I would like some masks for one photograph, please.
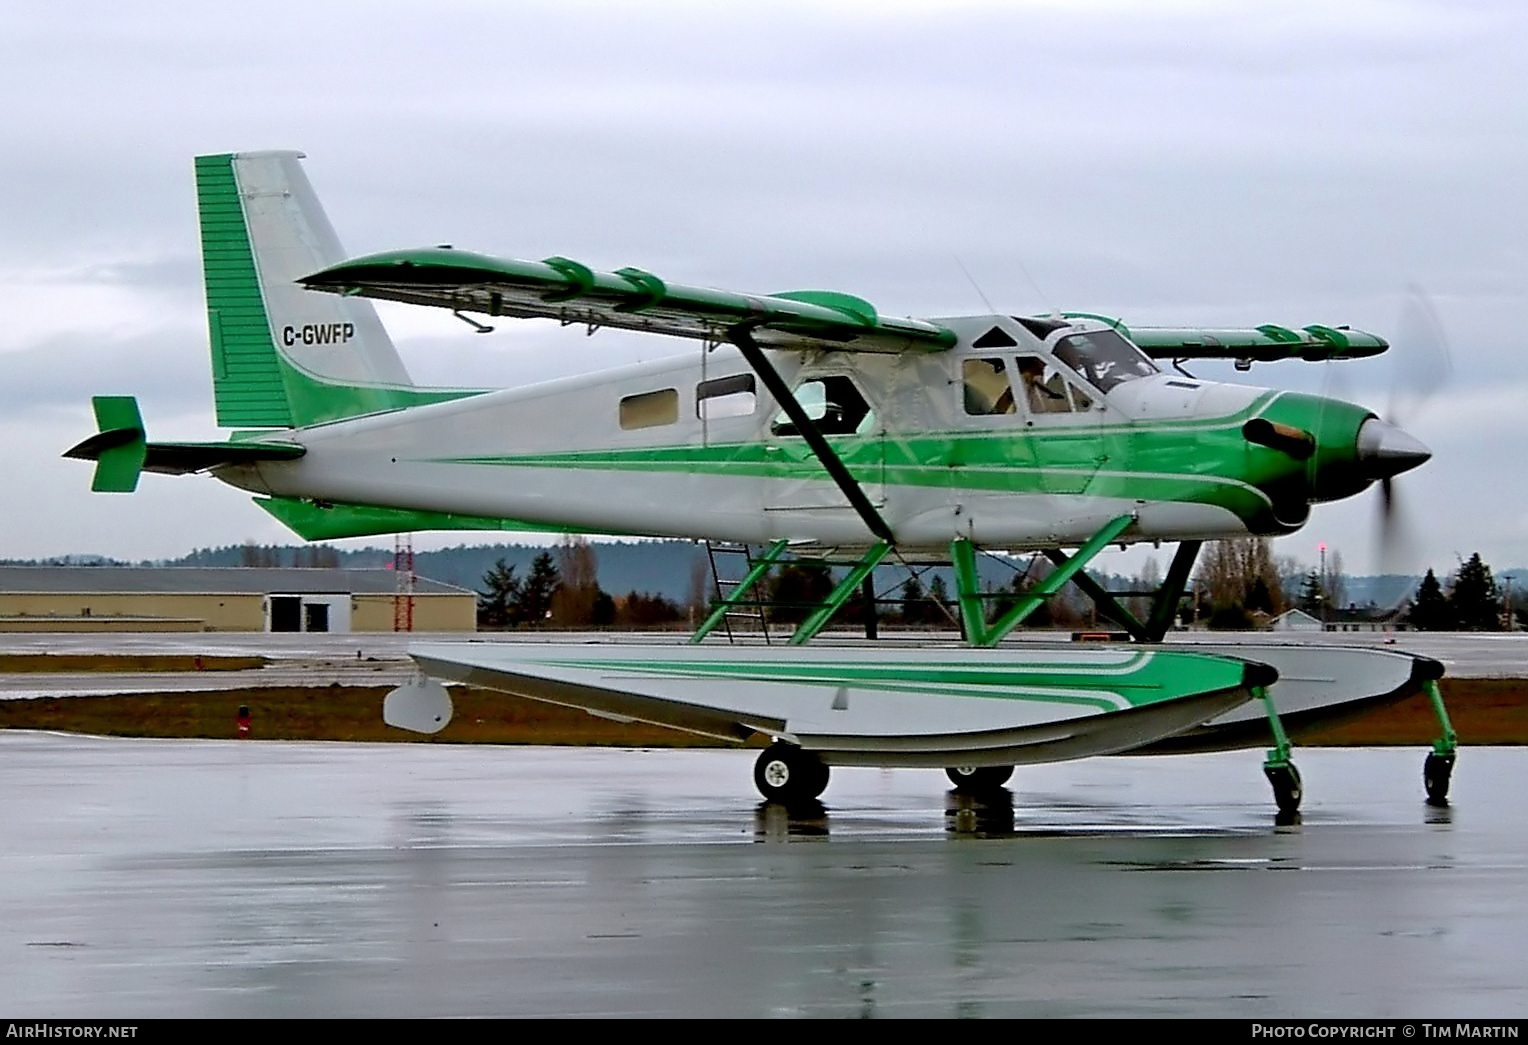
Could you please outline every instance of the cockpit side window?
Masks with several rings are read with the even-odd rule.
[[[1055,367],[1042,358],[1035,356],[1019,356],[1017,362],[1019,381],[1027,411],[1031,415],[1072,412],[1074,408],[1067,383]]]
[[[1057,341],[1054,350],[1056,357],[1079,374],[1101,392],[1105,393],[1122,383],[1159,373],[1158,368],[1142,353],[1114,331],[1106,330],[1067,335]]]
[[[973,358],[964,360],[962,365],[963,381],[964,409],[967,414],[976,416],[993,415],[1008,415],[1016,413],[1015,397],[1007,375],[1005,361],[1001,358]]]
[[[864,434],[874,429],[874,415],[872,409],[850,379],[844,376],[831,375],[807,379],[795,387],[795,396],[807,415],[824,435]],[[771,423],[771,433],[778,436],[800,435],[799,431],[782,409]]]

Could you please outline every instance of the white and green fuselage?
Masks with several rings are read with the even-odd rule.
[[[755,404],[748,414],[706,418],[696,392],[708,383],[751,376],[734,348],[725,347],[656,363],[298,428],[283,434],[307,450],[300,459],[219,466],[217,477],[257,493],[285,499],[517,521],[528,528],[768,542],[778,539],[829,549],[863,548],[871,536],[800,435],[778,434],[779,408],[759,389],[733,397]],[[963,409],[962,363],[1004,357],[962,344],[947,353],[914,356],[777,354],[781,374],[798,386],[826,376],[853,382],[872,409],[860,431],[828,438],[893,532],[899,551],[945,554],[955,538],[1012,550],[1078,545],[1122,513],[1136,520],[1122,540],[1171,540],[1288,532],[1305,521],[1312,464],[1246,440],[1241,427],[1255,416],[1319,432],[1340,446],[1354,447],[1367,411],[1310,397],[1156,374],[1119,385],[1086,410],[1057,414],[968,415]],[[1028,333],[1002,317],[944,321],[964,337],[1006,327],[1017,341]],[[665,400],[661,422],[622,427],[623,405]],[[1343,466],[1342,453],[1328,450],[1317,466]],[[1045,346],[1033,341],[1025,351],[1043,356]]]

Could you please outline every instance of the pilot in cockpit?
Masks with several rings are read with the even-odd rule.
[[[1045,378],[1046,365],[1041,358],[1030,356],[1019,357],[1018,367],[1027,405],[1032,414],[1071,411],[1071,406],[1066,395],[1060,374],[1054,373],[1048,382]]]

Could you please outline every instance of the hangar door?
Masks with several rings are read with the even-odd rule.
[[[304,633],[322,633],[327,632],[348,633],[350,629],[351,597],[347,594],[302,595],[272,594],[267,599],[266,630],[271,632]]]

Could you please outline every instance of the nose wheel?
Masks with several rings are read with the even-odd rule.
[[[998,790],[1010,779],[1014,770],[1013,766],[956,766],[945,769],[947,776],[958,792],[971,795],[989,794]]]
[[[766,800],[789,805],[816,799],[825,789],[829,780],[829,768],[815,753],[804,751],[800,746],[777,741],[762,752],[755,765],[754,777],[757,788]]]

